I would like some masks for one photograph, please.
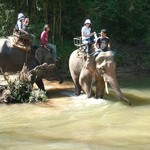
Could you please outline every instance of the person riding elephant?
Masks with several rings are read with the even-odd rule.
[[[77,49],[71,53],[69,60],[69,67],[70,73],[74,83],[75,87],[76,95],[80,95],[81,93],[81,89],[86,93],[88,98],[93,97],[91,96],[95,95],[96,98],[103,98],[105,88],[107,93],[108,93],[108,82],[112,88],[120,99],[123,100],[128,103],[131,104],[129,100],[124,96],[120,89],[117,81],[115,72],[116,64],[113,58],[113,54],[111,51],[103,52],[99,53],[96,59],[92,56],[89,55],[85,61],[84,57],[84,53],[83,56],[79,55],[79,50]],[[95,79],[96,87],[96,94],[94,94],[94,92],[93,87],[92,89],[93,82]]]
[[[54,61],[58,61],[57,56],[56,45],[52,44],[48,42],[48,33],[50,30],[50,28],[48,24],[46,24],[43,29],[42,33],[41,34],[41,38],[40,36],[41,43],[43,47],[48,49],[52,55],[52,56],[54,60]]]
[[[101,36],[98,38],[97,39],[95,42],[96,48],[95,52],[94,52],[90,55],[93,55],[95,58],[101,51],[105,52],[109,50],[111,50],[111,45],[112,45],[110,40],[108,36],[107,35],[107,30],[106,29],[102,29],[100,33]]]
[[[17,22],[15,26],[15,31],[19,34],[23,33],[27,35],[28,35],[28,32],[26,31],[25,18],[26,18],[24,14],[23,13],[19,13],[18,15]]]
[[[96,33],[94,32],[91,33],[91,26],[90,28],[91,24],[91,20],[90,19],[86,19],[84,23],[84,25],[81,29],[82,43],[85,44],[86,50],[85,48],[85,53],[88,54],[90,53],[89,47],[91,42],[91,37]]]
[[[27,51],[31,50],[32,43],[31,41],[31,37],[28,31],[27,32],[27,27],[28,23],[24,22],[26,21],[26,18],[24,14],[23,13],[19,13],[18,15],[17,22],[13,31],[13,41],[12,39],[13,44],[12,42],[13,47],[16,47],[24,50]]]

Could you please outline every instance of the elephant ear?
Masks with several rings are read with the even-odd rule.
[[[38,48],[35,52],[35,57],[39,63],[40,64],[42,64],[43,55],[42,50],[42,48]]]
[[[41,47],[37,49],[35,53],[35,57],[39,63],[40,64],[46,63],[49,64],[52,62],[52,56],[49,50],[43,47]]]

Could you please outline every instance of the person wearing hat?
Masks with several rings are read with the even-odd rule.
[[[91,29],[90,25],[91,27],[91,23],[90,19],[86,19],[84,23],[84,25],[81,30],[82,39],[82,43],[85,44],[86,48],[85,52],[88,54],[89,54],[89,43],[91,42],[91,38],[90,40],[91,36],[92,36],[96,33],[94,32],[91,33]]]
[[[40,40],[43,47],[48,48],[51,53],[54,60],[54,61],[58,61],[57,58],[56,46],[54,44],[48,43],[48,33],[50,30],[50,28],[48,24],[46,24],[43,29],[42,33],[41,34]]]
[[[23,13],[20,13],[18,14],[17,23],[15,27],[15,29],[18,33],[19,32],[27,34],[29,33],[26,31],[26,26],[24,25],[25,19],[25,17]]]

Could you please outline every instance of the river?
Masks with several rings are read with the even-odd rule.
[[[76,97],[73,92],[73,85],[71,81],[66,81],[60,86],[57,81],[50,82],[45,80],[44,82],[46,86],[48,97],[48,102],[36,104],[14,104],[8,105],[4,104],[0,104],[0,150],[149,150],[150,148],[150,79],[149,75],[142,75],[135,74],[131,75],[119,75],[118,80],[122,91],[131,101],[133,105],[129,106],[125,103],[118,101],[111,90],[109,95],[105,94],[104,99],[95,99],[93,98],[87,99],[85,94]]]

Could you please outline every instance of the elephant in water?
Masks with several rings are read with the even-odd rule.
[[[56,62],[54,62],[50,53],[46,48],[40,47],[38,48],[37,46],[36,48],[31,50],[31,51],[26,52],[17,48],[12,48],[11,46],[11,42],[9,38],[1,38],[0,41],[0,67],[1,67],[3,71],[12,72],[21,71],[21,70],[25,62],[30,71],[31,70],[40,65],[44,63],[50,64],[54,64]],[[43,78],[49,78],[49,77],[53,72],[59,81],[59,83],[62,83],[63,81],[62,77],[59,74],[56,67],[54,67],[54,69],[50,71],[49,70],[45,70],[47,71],[47,76],[43,76]],[[42,79],[42,77],[37,77],[35,81],[35,82],[40,89],[45,90],[44,85]]]
[[[75,85],[76,95],[80,95],[81,93],[81,89],[86,93],[88,98],[89,98],[95,95],[97,99],[98,98],[103,98],[105,88],[107,93],[108,93],[108,88],[107,84],[109,83],[112,88],[115,92],[118,97],[122,100],[123,100],[129,104],[131,104],[129,100],[123,95],[120,89],[117,81],[115,72],[116,64],[113,58],[113,53],[110,51],[104,52],[100,52],[96,58],[93,58],[95,57],[89,55],[85,61],[84,52],[83,54],[77,49],[78,50],[73,51],[69,59],[69,68],[71,76]],[[92,88],[93,82],[94,80],[96,84],[96,96]]]

